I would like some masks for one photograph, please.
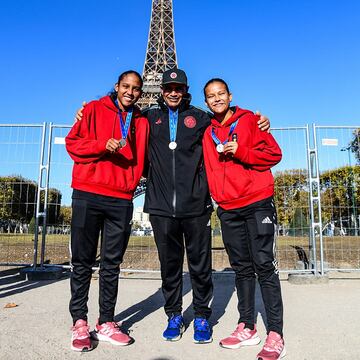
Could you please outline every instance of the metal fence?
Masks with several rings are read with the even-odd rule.
[[[313,126],[277,128],[271,130],[283,151],[283,160],[272,170],[274,175],[278,218],[277,241],[277,255],[280,271],[297,271],[322,274],[330,269],[355,271],[360,269],[360,213],[359,168],[356,164],[359,158],[350,142],[360,139],[353,134],[359,127],[327,127]],[[38,125],[0,125],[0,177],[1,181],[0,216],[0,265],[20,265],[45,266],[49,264],[68,266],[70,260],[68,246],[70,237],[71,197],[71,172],[73,164],[65,149],[64,139],[71,126],[48,124]],[[159,265],[155,243],[151,236],[132,236],[122,266],[129,271],[159,271]],[[213,229],[213,269],[222,270],[229,267],[228,259],[221,238],[221,231],[216,225]],[[135,204],[142,204],[135,198]],[[143,193],[141,188],[136,195]]]

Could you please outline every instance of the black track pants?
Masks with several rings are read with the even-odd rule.
[[[99,323],[113,321],[118,289],[118,279],[122,260],[127,247],[131,229],[130,222],[132,218],[133,206],[131,201],[106,197],[99,195],[75,191],[77,198],[73,198],[72,206],[71,245],[71,262],[73,269],[71,277],[71,299],[69,307],[74,324],[78,319],[87,319],[88,308],[87,303],[92,272],[91,268],[95,265],[99,234],[101,230],[100,270],[99,275],[99,306],[100,312]]]
[[[200,317],[209,318],[211,314],[211,310],[209,306],[213,291],[211,267],[211,239],[210,212],[201,216],[189,218],[176,218],[154,215],[150,215],[150,220],[153,229],[161,266],[162,289],[165,300],[165,312],[169,317],[173,314],[181,314],[182,310],[182,291],[183,281],[182,277],[184,256],[184,249],[186,248],[189,270],[193,293],[193,305],[195,317]]]
[[[254,308],[255,306],[255,274],[258,274],[258,279],[262,294],[268,323],[268,331],[274,331],[282,335],[283,325],[283,308],[280,283],[274,255],[274,251],[275,247],[274,238],[276,219],[276,212],[272,197],[244,207],[231,210],[224,210],[218,207],[218,213],[221,223],[223,241],[229,257],[230,263],[236,275],[236,284],[238,299],[238,308],[240,315],[240,322],[247,324],[254,324],[255,320]]]

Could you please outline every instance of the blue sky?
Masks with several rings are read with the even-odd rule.
[[[319,125],[360,125],[360,46],[360,0],[232,0],[222,1],[208,0],[173,0],[176,44],[179,66],[187,71],[194,105],[203,106],[202,86],[210,77],[222,77],[229,83],[235,103],[252,110],[260,110],[270,117],[272,127],[300,126],[314,122]],[[75,111],[83,101],[97,98],[108,93],[120,72],[132,68],[142,73],[151,13],[151,0],[112,1],[106,0],[26,0],[1,0],[0,5],[0,110],[0,123],[33,123],[52,122],[58,124],[72,124]],[[298,161],[305,165],[304,152],[291,149],[292,141],[287,138],[284,142],[288,156],[283,163],[296,165]],[[347,155],[338,148],[331,148],[341,164],[346,164]],[[58,148],[54,154],[62,159],[66,154]],[[27,151],[19,148],[19,153],[26,155]],[[330,155],[329,165],[334,158]],[[56,171],[64,169],[60,165]]]
[[[359,125],[360,121],[360,108],[358,104],[360,96],[360,2],[356,0],[229,0],[222,2],[211,0],[173,0],[178,64],[188,72],[194,104],[203,106],[202,85],[211,77],[220,76],[229,82],[236,103],[253,110],[259,109],[270,117],[273,126],[302,125],[306,123]],[[64,124],[72,122],[74,112],[82,100],[90,100],[106,94],[121,71],[132,68],[142,72],[147,40],[151,9],[151,0],[114,1],[102,0],[51,0],[2,0],[0,7],[1,54],[0,59],[0,122],[38,123],[46,121]]]

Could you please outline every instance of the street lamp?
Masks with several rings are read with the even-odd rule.
[[[351,188],[352,208],[353,212],[352,216],[352,220],[354,227],[354,235],[356,236],[358,235],[357,222],[356,206],[355,197],[355,183],[354,174],[352,169],[351,158],[351,152],[350,154],[351,149],[351,145],[349,145],[349,146],[341,148],[341,151],[347,151],[348,153],[348,163],[350,168],[351,180]]]

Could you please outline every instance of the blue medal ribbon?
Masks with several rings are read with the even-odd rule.
[[[119,112],[120,125],[121,129],[122,139],[126,140],[128,134],[131,121],[132,117],[133,110],[132,109],[127,112],[127,114],[125,122],[123,120],[122,113],[118,104],[118,100],[116,98],[115,102]]]
[[[225,145],[228,141],[229,140],[227,139],[223,142],[221,142],[217,136],[216,137],[215,131],[213,126],[212,128],[212,133],[211,131],[212,138],[216,146],[220,144]],[[230,131],[229,130],[228,138],[231,136],[236,126],[237,126],[238,120],[237,121],[231,124]]]
[[[176,140],[177,133],[178,115],[178,110],[174,111],[172,111],[169,107],[169,122],[170,138],[170,142],[175,142]]]

